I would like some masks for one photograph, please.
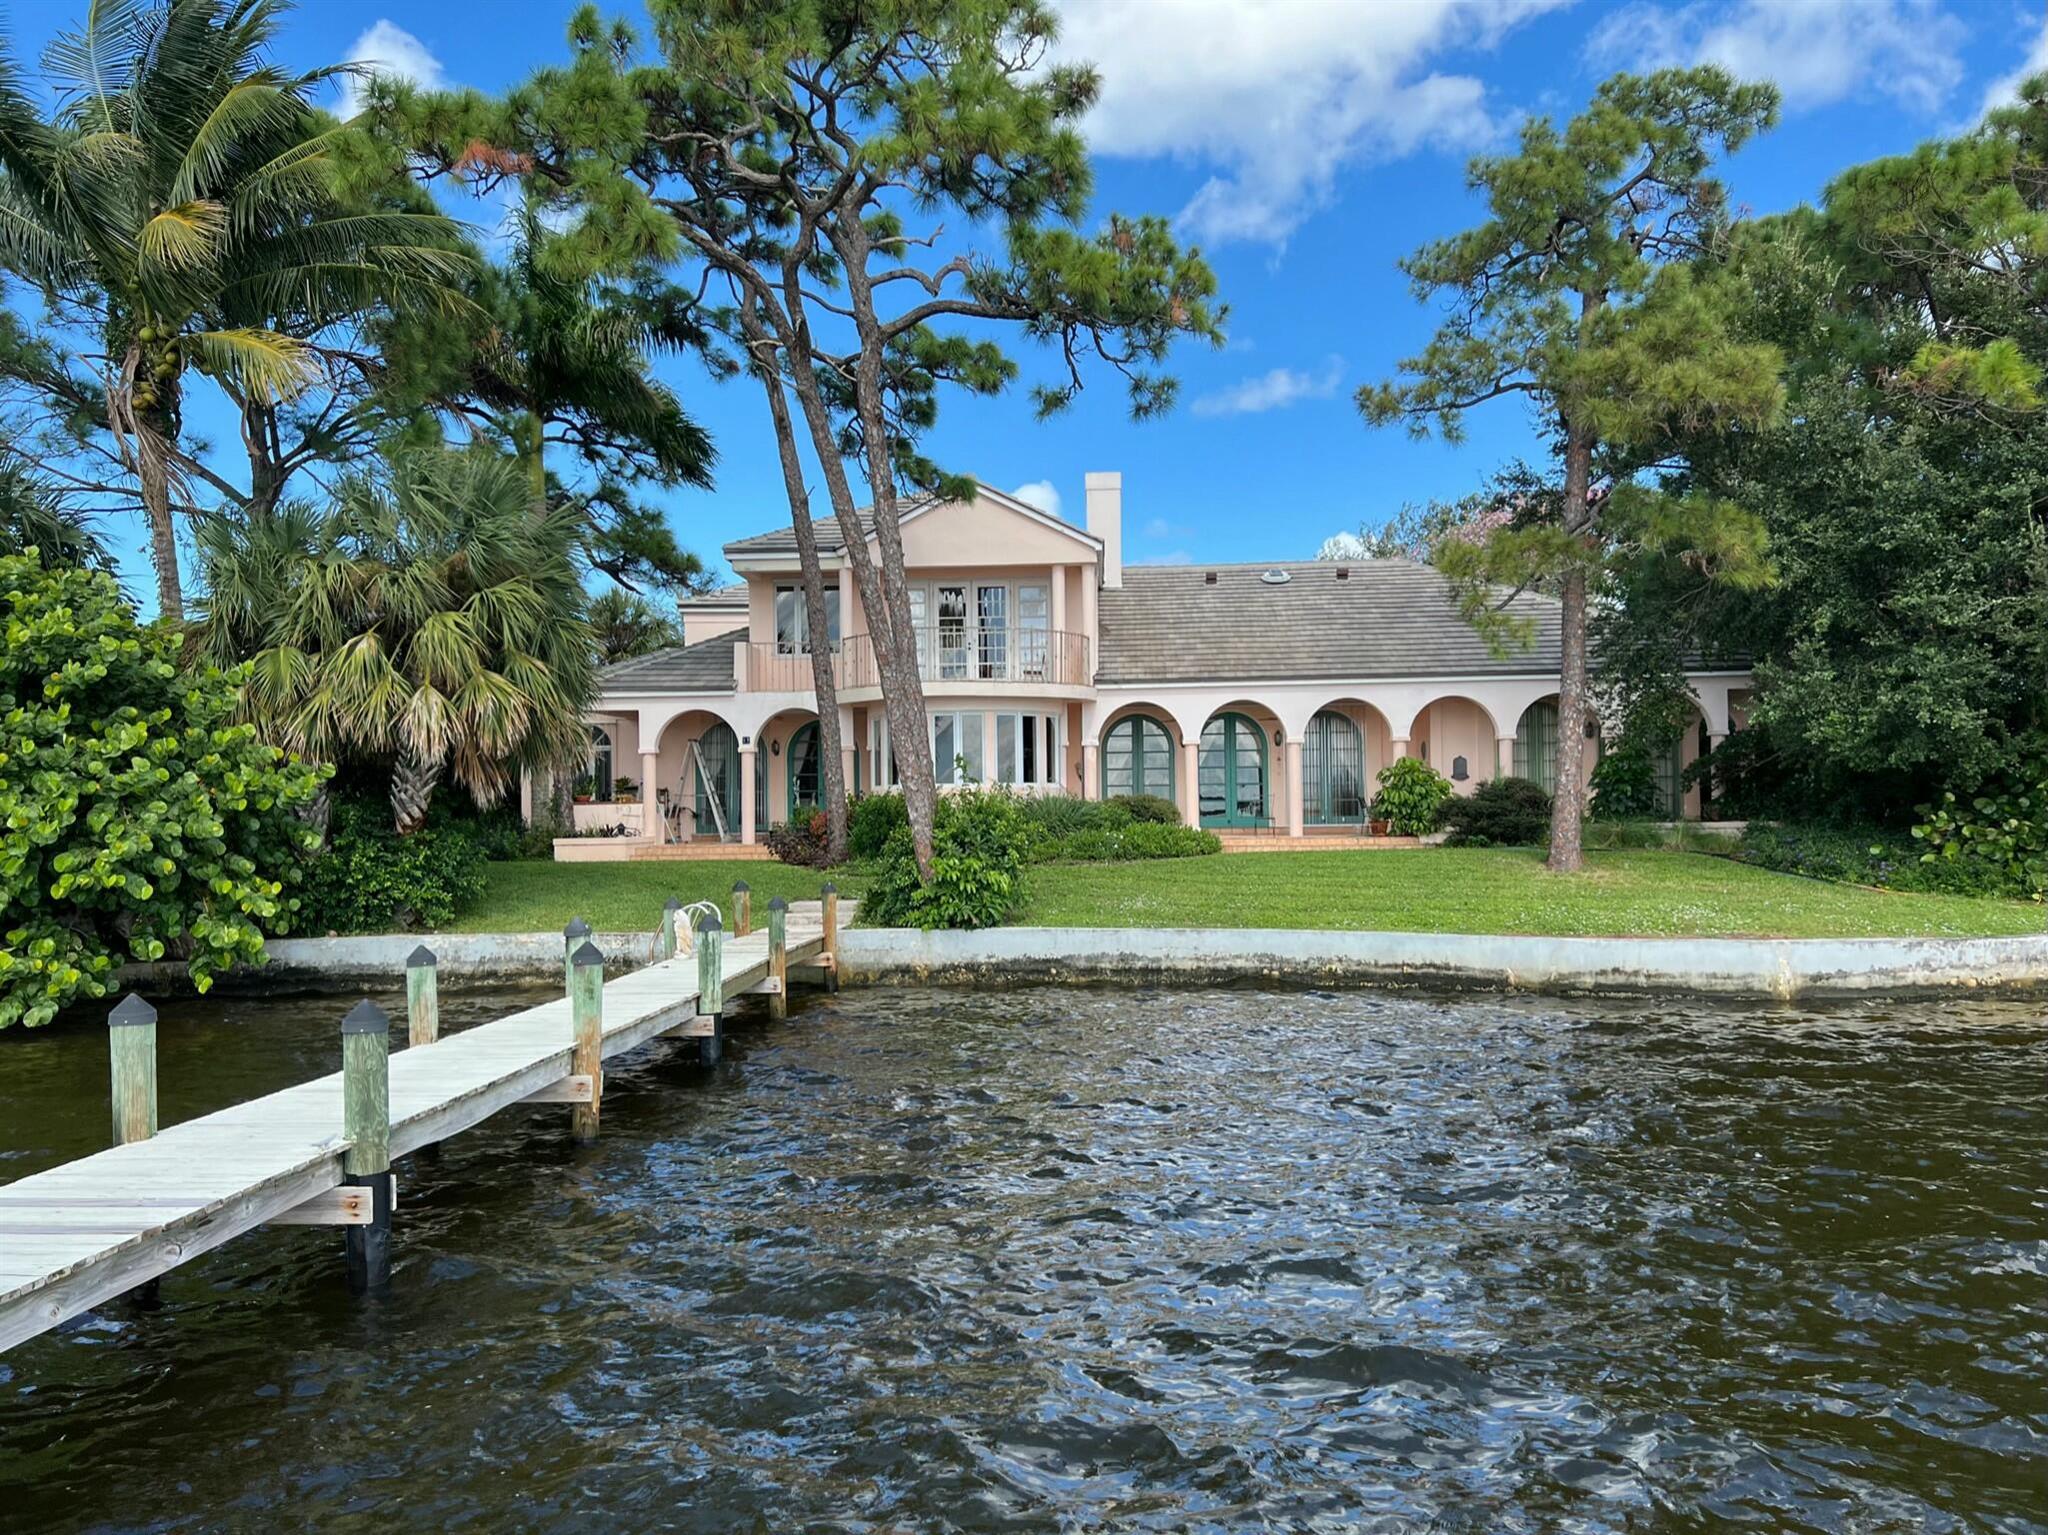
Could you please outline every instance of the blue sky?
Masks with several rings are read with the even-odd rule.
[[[1075,0],[1063,6],[1065,52],[1102,69],[1104,97],[1088,128],[1099,168],[1096,209],[1171,215],[1214,264],[1230,314],[1228,347],[1179,353],[1182,405],[1167,419],[1131,424],[1114,378],[1100,375],[1067,416],[1036,422],[1024,390],[1046,361],[1024,351],[1025,379],[997,401],[949,400],[929,444],[943,463],[1078,513],[1085,470],[1123,471],[1127,559],[1187,561],[1306,558],[1331,534],[1385,521],[1405,502],[1461,495],[1535,442],[1527,416],[1511,401],[1488,410],[1456,449],[1362,426],[1349,397],[1426,339],[1433,317],[1412,298],[1395,262],[1419,244],[1474,221],[1462,165],[1473,152],[1506,145],[1526,114],[1569,115],[1613,69],[1709,59],[1778,83],[1787,98],[1782,123],[1726,167],[1736,205],[1764,213],[1812,199],[1839,168],[1966,126],[2027,67],[2048,67],[2042,0],[1620,0]],[[294,66],[363,58],[428,81],[500,89],[561,55],[570,0],[307,0],[288,20],[280,51]],[[666,498],[679,537],[712,563],[724,541],[788,521],[764,412],[752,383],[716,384],[680,363],[669,375],[719,444],[718,487]],[[83,10],[83,0],[15,1],[6,20],[14,48],[27,61]],[[136,529],[107,529],[131,554],[128,587],[141,598],[150,590]]]

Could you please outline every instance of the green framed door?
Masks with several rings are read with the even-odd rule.
[[[1307,824],[1360,824],[1366,819],[1363,739],[1356,723],[1345,715],[1323,710],[1312,718],[1303,741],[1304,813]]]
[[[1268,824],[1268,758],[1265,735],[1249,718],[1230,712],[1213,717],[1203,729],[1198,754],[1199,815],[1203,826],[1260,826]]]
[[[693,786],[697,834],[716,836],[719,829],[706,784],[707,777],[716,790],[720,809],[724,816],[728,840],[736,840],[740,834],[741,811],[739,800],[740,781],[737,739],[730,727],[720,722],[706,730],[697,743],[702,768]]]
[[[786,749],[787,779],[786,808],[791,819],[799,806],[823,807],[819,725],[815,721],[802,726],[792,734]]]
[[[1178,803],[1175,791],[1172,740],[1165,728],[1152,718],[1133,714],[1113,726],[1104,738],[1102,767],[1105,799],[1130,794],[1152,795]]]

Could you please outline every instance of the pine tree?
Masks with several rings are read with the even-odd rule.
[[[1517,637],[1499,610],[1500,587],[1553,589],[1561,600],[1560,742],[1549,864],[1559,872],[1579,869],[1586,790],[1582,749],[1588,715],[1588,600],[1617,544],[1685,547],[1733,582],[1768,579],[1761,525],[1726,500],[1661,495],[1625,477],[1667,433],[1709,424],[1763,426],[1782,408],[1781,359],[1773,346],[1737,339],[1735,297],[1717,263],[1728,221],[1723,187],[1709,173],[1717,151],[1732,151],[1775,120],[1778,94],[1768,85],[1742,85],[1717,67],[1614,76],[1561,131],[1546,117],[1525,124],[1517,153],[1474,159],[1468,178],[1489,204],[1484,224],[1424,247],[1403,263],[1420,298],[1444,297],[1451,313],[1424,351],[1402,362],[1403,380],[1363,387],[1357,403],[1371,425],[1404,421],[1414,435],[1460,440],[1465,413],[1493,399],[1525,397],[1552,438],[1563,470],[1554,494],[1528,495],[1484,538],[1442,540],[1436,560],[1460,591],[1467,616],[1503,646]],[[1602,471],[1622,476],[1606,495],[1594,494]]]

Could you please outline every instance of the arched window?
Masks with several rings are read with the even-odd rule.
[[[1536,782],[1548,792],[1555,792],[1558,760],[1558,705],[1554,699],[1544,699],[1532,704],[1525,710],[1517,727],[1513,752],[1513,775]]]
[[[1268,821],[1266,740],[1258,725],[1241,714],[1227,713],[1213,717],[1202,730],[1198,758],[1199,807],[1203,825],[1250,826],[1263,825]]]
[[[599,797],[609,799],[615,778],[614,765],[614,745],[609,727],[593,724],[589,727],[590,747],[589,775]]]
[[[1148,794],[1175,801],[1172,739],[1161,723],[1144,715],[1132,715],[1114,725],[1105,735],[1103,747],[1103,784],[1105,797],[1132,794]]]
[[[1365,818],[1364,740],[1354,720],[1334,711],[1321,711],[1313,717],[1303,738],[1304,815],[1309,824],[1358,823]]]
[[[793,733],[786,748],[787,762],[787,804],[791,818],[802,807],[822,807],[823,798],[818,724],[814,721],[805,724]]]

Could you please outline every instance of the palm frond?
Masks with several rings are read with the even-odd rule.
[[[185,339],[197,349],[205,367],[233,379],[245,394],[267,403],[288,399],[302,391],[318,376],[317,353],[308,343],[275,331],[244,327],[191,332]]]

